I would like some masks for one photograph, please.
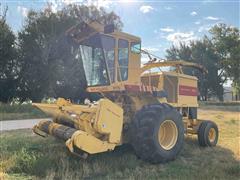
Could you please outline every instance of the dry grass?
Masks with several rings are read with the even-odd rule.
[[[153,165],[142,161],[136,158],[132,149],[128,146],[123,146],[118,148],[112,152],[99,154],[91,156],[86,160],[82,160],[75,156],[70,154],[65,147],[63,142],[50,138],[45,139],[35,135],[29,130],[5,132],[0,135],[1,139],[0,143],[1,151],[0,163],[2,174],[6,179],[97,179],[185,179],[239,179],[240,175],[240,165],[239,142],[240,138],[239,125],[240,125],[239,112],[233,112],[213,110],[199,110],[199,117],[203,119],[210,119],[214,121],[218,124],[220,131],[220,139],[217,147],[213,148],[200,148],[194,136],[186,138],[186,142],[183,150],[175,161],[170,162],[166,164]],[[1,180],[1,172],[0,177]]]
[[[217,107],[212,107],[215,109],[205,110],[207,109],[202,110],[202,109],[199,110],[200,118],[203,119],[211,120],[215,121],[218,125],[220,133],[219,135],[220,135],[219,143],[218,143],[221,147],[225,147],[232,150],[233,151],[236,158],[240,160],[240,111],[231,111],[217,110]]]

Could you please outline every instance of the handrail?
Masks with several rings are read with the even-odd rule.
[[[155,62],[151,62],[151,61],[144,64],[142,68],[141,66],[141,73],[145,72],[145,71],[153,68],[162,67],[168,67],[170,66],[179,68],[183,66],[192,67],[198,69],[204,73],[208,73],[207,69],[203,66],[199,64],[194,63],[181,60],[179,61],[175,61],[169,60],[167,61]]]

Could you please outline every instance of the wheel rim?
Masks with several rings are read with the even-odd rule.
[[[159,143],[163,149],[168,150],[172,149],[175,145],[177,141],[178,135],[178,130],[176,124],[171,120],[165,120],[160,126],[158,133],[158,137]]]
[[[214,128],[210,128],[208,135],[209,140],[211,143],[215,141],[216,136],[216,132]]]

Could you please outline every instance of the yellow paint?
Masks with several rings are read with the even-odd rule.
[[[97,131],[101,134],[106,134],[110,137],[108,138],[110,143],[119,143],[120,141],[123,123],[123,109],[119,106],[107,99],[100,99],[99,102],[98,109],[96,115],[96,119],[94,126]]]
[[[111,80],[110,84],[106,86],[88,87],[87,92],[96,92],[101,93],[108,98],[108,94],[113,93],[114,97],[118,97],[113,102],[106,98],[101,99],[95,103],[88,105],[79,105],[73,104],[68,100],[60,98],[53,104],[42,104],[34,103],[33,105],[37,107],[54,118],[55,124],[51,125],[48,130],[50,135],[51,133],[60,126],[57,122],[62,119],[72,122],[77,130],[66,142],[66,144],[70,151],[73,152],[73,147],[75,146],[84,151],[91,154],[112,150],[118,145],[128,141],[129,138],[124,136],[122,132],[123,124],[131,122],[134,114],[137,110],[141,109],[143,105],[153,104],[165,102],[170,104],[175,107],[198,107],[197,98],[196,96],[185,96],[179,95],[179,85],[197,87],[197,78],[183,74],[181,67],[184,66],[194,67],[203,71],[207,71],[201,66],[193,63],[182,61],[162,61],[164,62],[151,61],[145,64],[141,68],[141,53],[131,52],[131,43],[141,43],[141,38],[122,32],[116,31],[107,35],[115,38],[116,42],[114,50],[115,58],[114,64],[115,66],[115,79]],[[159,91],[166,89],[166,78],[169,82],[168,89],[173,90],[172,95],[172,100],[171,102],[165,98],[152,97],[152,94],[143,92],[130,92],[123,94],[126,85],[138,85],[153,86]],[[123,39],[128,41],[128,79],[124,81],[118,78],[120,68],[118,62],[118,39]],[[165,149],[171,149],[174,145],[175,139],[168,138],[164,140],[163,136],[167,137],[169,132],[167,131],[171,131],[172,135],[176,136],[178,132],[175,131],[170,121],[166,121],[169,123],[162,127],[161,128],[166,130],[166,134],[159,134],[160,142]],[[196,133],[198,124],[188,119],[184,119],[185,128],[190,132]],[[89,25],[92,30],[96,30],[89,34],[99,33],[104,34],[104,27],[96,22],[89,23]],[[151,68],[157,68],[166,67],[169,66],[174,66],[177,70],[170,72],[159,72],[151,73]],[[41,135],[41,133],[37,127],[41,126],[41,122],[33,128],[34,132]],[[130,104],[125,105],[123,99],[127,97],[130,103]],[[77,43],[89,36],[85,36],[80,39],[74,39]],[[174,82],[170,80],[174,78]],[[191,125],[193,127],[188,130]]]
[[[81,149],[89,153],[96,153],[101,152],[105,150],[112,150],[116,145],[120,144],[121,140],[123,123],[123,110],[121,107],[107,99],[101,99],[97,102],[91,105],[75,105],[68,101],[64,101],[64,99],[60,99],[54,104],[33,104],[42,110],[47,113],[50,112],[56,117],[65,119],[65,120],[74,122],[76,129],[79,129],[78,133],[73,136],[71,141],[72,145],[75,145]],[[49,125],[48,132],[49,134],[53,135],[53,131],[59,128],[62,125],[57,123],[53,123]],[[40,127],[47,121],[41,121],[34,129],[35,134],[44,134],[44,132],[41,132],[38,127]],[[69,148],[70,146],[69,142],[68,144]],[[82,145],[83,142],[86,145]]]
[[[216,132],[214,128],[210,128],[208,135],[208,137],[210,141],[210,142],[214,142],[216,138]]]
[[[72,138],[66,141],[66,145],[71,152],[75,152],[73,150],[73,145],[74,145],[80,149],[90,154],[100,153],[101,152],[110,151],[114,149],[116,145],[117,144],[110,143],[106,141],[103,141],[83,131],[79,130],[80,131],[76,131],[72,136]]]
[[[160,126],[158,133],[158,137],[159,143],[163,149],[168,150],[169,150],[173,147],[174,147],[177,141],[178,137],[178,131],[175,123],[171,120],[165,120]]]
[[[197,96],[189,96],[179,95],[178,93],[178,103],[183,105],[187,105],[189,107],[190,104],[194,105],[190,107],[198,107]],[[179,79],[178,84],[181,85],[189,86],[197,88],[197,80],[196,78],[191,76],[186,76],[186,75],[184,76],[180,76]]]

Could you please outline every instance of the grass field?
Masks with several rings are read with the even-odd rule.
[[[53,138],[44,139],[35,135],[29,130],[22,130],[6,132],[0,134],[0,145],[1,149],[0,166],[1,167],[0,178],[11,179],[102,179],[205,179],[239,179],[240,175],[240,123],[239,112],[235,111],[222,111],[208,108],[209,109],[199,110],[199,116],[203,119],[211,119],[219,125],[220,134],[218,146],[214,148],[199,148],[196,137],[193,136],[186,138],[184,148],[176,160],[165,164],[152,165],[136,158],[132,149],[128,146],[118,147],[115,151],[107,153],[103,153],[91,156],[87,160],[83,160],[69,153],[65,147],[64,143]]]
[[[3,120],[16,120],[21,119],[40,118],[46,118],[47,116],[39,110],[35,108],[30,104],[22,105],[14,105],[4,104],[0,104],[0,121]],[[240,102],[226,102],[222,103],[212,102],[200,102],[200,107],[201,105],[204,109],[208,109],[209,107],[212,109],[214,108],[220,110],[236,111],[240,111]]]
[[[14,105],[4,104],[0,104],[0,121],[3,120],[16,120],[21,119],[38,118],[44,118],[47,116],[39,110],[35,108],[30,104],[22,105]]]

